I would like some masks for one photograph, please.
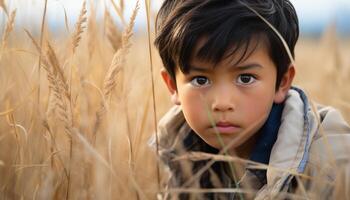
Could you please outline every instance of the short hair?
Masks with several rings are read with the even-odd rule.
[[[280,34],[285,40],[294,60],[294,48],[299,36],[299,31],[298,18],[295,9],[289,0],[164,0],[164,1],[158,13],[156,23],[156,34],[155,45],[158,50],[164,66],[175,82],[175,67],[178,66],[183,73],[189,73],[189,61],[194,57],[198,58],[204,61],[209,61],[213,63],[217,63],[228,55],[236,53],[239,49],[243,48],[242,54],[238,62],[242,61],[245,58],[252,52],[247,52],[252,40],[257,38],[259,42],[264,41],[268,49],[268,54],[277,68],[276,89],[279,86],[282,78],[292,61],[290,59],[283,43],[279,37],[267,23],[262,20],[259,16],[250,9],[251,8],[257,12],[271,24]],[[205,44],[194,54],[195,47],[199,40],[204,37],[206,38]]]

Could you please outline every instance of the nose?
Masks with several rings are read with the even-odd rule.
[[[230,112],[234,111],[236,106],[235,103],[235,99],[234,90],[232,87],[222,86],[224,87],[216,88],[215,92],[213,92],[212,105],[212,110],[215,112]]]

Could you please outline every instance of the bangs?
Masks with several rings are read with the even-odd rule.
[[[194,53],[190,60],[197,59],[201,61],[212,63],[214,67],[222,60],[229,60],[231,65],[235,66],[239,64],[249,58],[252,53],[256,50],[259,45],[268,45],[268,41],[264,35],[260,34],[254,34],[248,35],[242,38],[237,37],[244,35],[239,33],[235,33],[234,32],[235,36],[229,35],[225,38],[221,36],[222,40],[217,40],[215,34],[209,39],[204,39],[203,45],[198,45],[202,42],[198,42],[195,49],[193,51]]]
[[[246,59],[254,52],[258,45],[266,45],[267,53],[275,64],[277,69],[277,77],[276,86],[278,86],[282,76],[287,70],[291,62],[290,58],[283,43],[276,33],[254,12],[246,7],[248,5],[258,13],[279,32],[286,42],[294,59],[294,48],[299,36],[299,32],[298,19],[294,8],[288,0],[275,1],[277,0],[170,0],[165,0],[160,12],[157,16],[156,25],[157,33],[155,44],[158,50],[165,68],[172,78],[175,79],[175,69],[179,69],[184,73],[188,73],[191,60],[196,59],[206,62],[212,63],[214,67],[221,61],[232,57],[232,64],[236,65]]]
[[[249,57],[255,50],[258,45],[262,43],[269,48],[270,45],[267,38],[267,33],[271,31],[253,12],[251,15],[244,14],[238,20],[236,16],[240,13],[232,13],[232,10],[238,10],[228,6],[225,8],[221,8],[222,12],[218,13],[215,6],[223,6],[217,3],[218,5],[214,4],[210,5],[206,4],[209,9],[201,8],[191,9],[187,14],[189,17],[178,23],[174,30],[177,30],[175,34],[176,41],[171,42],[174,48],[178,50],[175,60],[176,64],[183,73],[188,73],[191,60],[195,58],[196,59],[214,64],[214,66],[223,60],[232,58],[232,64],[237,65]],[[207,13],[208,19],[198,12],[194,12],[198,9]],[[267,53],[271,56],[271,52]]]

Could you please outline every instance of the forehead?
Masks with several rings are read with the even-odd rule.
[[[263,37],[252,37],[248,42],[239,44],[230,44],[227,49],[222,50],[223,54],[220,59],[207,56],[206,47],[208,40],[208,38],[204,36],[199,39],[194,48],[191,56],[189,61],[188,70],[190,70],[191,66],[196,63],[209,63],[213,68],[217,65],[223,62],[232,66],[236,66],[250,58],[251,55],[258,51],[260,56],[270,57],[269,52],[269,46],[267,40]]]

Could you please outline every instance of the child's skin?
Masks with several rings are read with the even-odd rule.
[[[271,110],[273,103],[282,103],[284,100],[293,80],[295,72],[294,66],[290,65],[286,73],[284,74],[280,85],[276,88],[276,67],[269,55],[265,42],[261,40],[253,40],[249,48],[253,52],[237,64],[237,59],[239,59],[243,52],[239,50],[235,55],[230,55],[215,65],[215,64],[192,57],[190,61],[190,68],[189,73],[185,74],[176,66],[176,84],[166,70],[162,70],[161,74],[172,96],[173,103],[180,105],[186,120],[190,127],[208,144],[215,148],[220,149],[222,148],[217,136],[218,131],[224,143],[227,146],[232,140],[236,140],[229,150],[234,153],[243,158],[248,158],[255,143],[255,139],[259,130],[265,122]],[[193,55],[196,55],[196,53],[205,42],[203,38],[197,44]],[[214,126],[208,115],[208,110],[216,126]]]

